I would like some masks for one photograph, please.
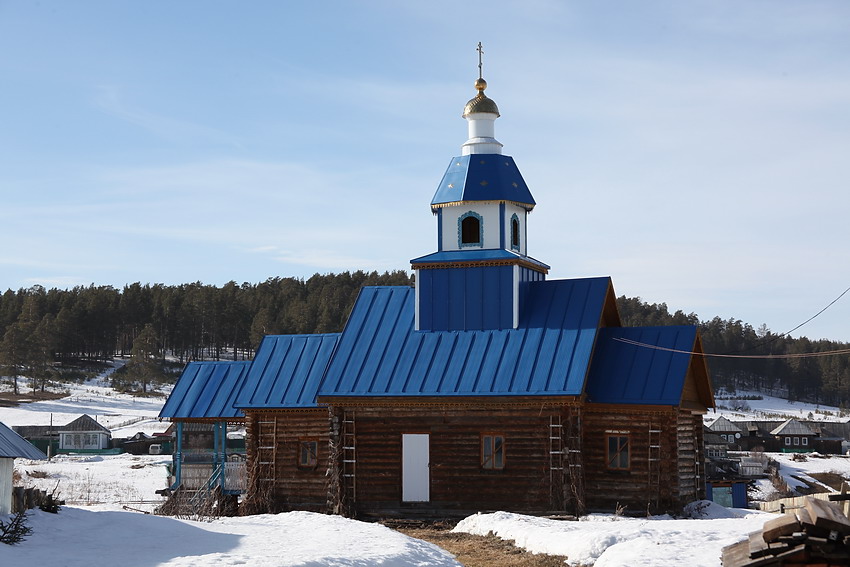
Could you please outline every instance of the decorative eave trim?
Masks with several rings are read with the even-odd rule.
[[[468,206],[472,204],[511,204],[525,209],[530,212],[534,208],[534,204],[525,203],[509,200],[489,200],[485,201],[479,200],[472,200],[468,201],[458,201],[443,203],[431,204],[432,213],[436,213],[437,209],[454,206]]]
[[[534,263],[528,261],[521,258],[515,259],[492,260],[482,261],[461,261],[449,262],[429,263],[425,262],[421,263],[411,263],[412,269],[446,269],[476,267],[511,266],[517,265],[531,269],[544,274],[548,274],[548,269]]]
[[[459,408],[526,408],[541,409],[547,407],[577,407],[582,404],[579,396],[566,395],[554,396],[518,396],[495,396],[491,397],[481,396],[429,396],[425,397],[413,396],[319,396],[319,403],[331,406],[356,407],[362,408],[371,407],[398,407],[411,408],[415,407],[434,408],[454,407]]]
[[[246,417],[231,417],[223,418],[219,417],[215,418],[171,418],[161,418],[161,419],[170,421],[172,423],[210,423],[210,424],[222,422],[226,422],[229,424],[240,425],[244,425]]]
[[[672,413],[678,414],[682,413],[694,415],[702,415],[707,413],[707,409],[701,406],[692,406],[684,404],[677,405],[661,404],[657,405],[641,404],[611,403],[600,403],[588,402],[584,407],[590,413],[604,413],[609,414],[613,413],[632,414],[636,413],[645,414]]]
[[[319,406],[290,408],[282,407],[263,407],[241,408],[248,418],[249,414],[265,413],[277,413],[281,414],[304,413],[325,413],[328,409],[322,405],[317,405]]]

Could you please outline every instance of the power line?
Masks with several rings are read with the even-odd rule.
[[[850,354],[850,348],[810,353],[777,354],[763,355],[725,354],[706,353],[665,348],[624,338],[614,338],[618,341],[636,346],[669,352],[701,356],[708,358],[762,359],[785,359],[810,358]],[[770,340],[738,352],[744,352],[765,346],[795,331],[816,318],[837,302],[850,291],[850,286],[842,292],[842,293],[814,315],[787,332],[776,335]]]
[[[824,312],[839,300],[846,294],[850,291],[850,286],[841,293],[841,294],[822,309],[814,315],[802,323],[798,325],[789,331],[788,331],[778,336],[783,336],[787,335],[803,326],[817,317]]]
[[[784,359],[807,358],[841,355],[850,354],[850,348],[840,349],[828,351],[809,353],[773,354],[765,355],[718,354],[699,352],[662,347],[628,339],[615,337],[614,340],[635,346],[668,352],[715,358],[757,359]]]

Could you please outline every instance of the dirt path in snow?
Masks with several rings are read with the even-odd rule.
[[[466,567],[564,567],[566,557],[530,553],[514,546],[511,542],[503,540],[493,535],[483,536],[451,532],[453,525],[448,523],[399,523],[387,522],[386,525],[404,534],[433,543],[455,555],[458,561]]]

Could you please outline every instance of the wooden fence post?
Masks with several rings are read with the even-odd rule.
[[[12,513],[17,513],[25,509],[24,488],[22,487],[13,487],[12,498],[12,505],[11,507]]]

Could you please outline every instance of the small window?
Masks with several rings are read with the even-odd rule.
[[[479,247],[483,246],[483,230],[482,232],[483,217],[472,211],[469,211],[460,217],[458,230],[459,232],[459,247]]]
[[[317,455],[318,445],[318,441],[300,441],[299,458],[299,467],[304,468],[315,468],[318,462]]]
[[[790,437],[786,437],[785,440],[785,445],[791,446],[791,439]]]
[[[794,437],[793,439],[793,443],[794,445],[798,445],[800,444],[800,440],[799,437]]]
[[[519,220],[516,214],[514,214],[511,219],[510,228],[511,226],[511,249],[519,251],[520,246],[520,225]]]
[[[623,436],[609,435],[607,438],[607,465],[609,469],[620,470],[627,470],[630,468],[629,455],[629,436]]]
[[[801,437],[801,444],[805,446],[809,445],[808,444],[808,439],[807,437],[803,437],[802,439]]]
[[[488,435],[482,435],[481,450],[481,465],[484,470],[502,470],[505,465],[505,447],[503,435]]]

